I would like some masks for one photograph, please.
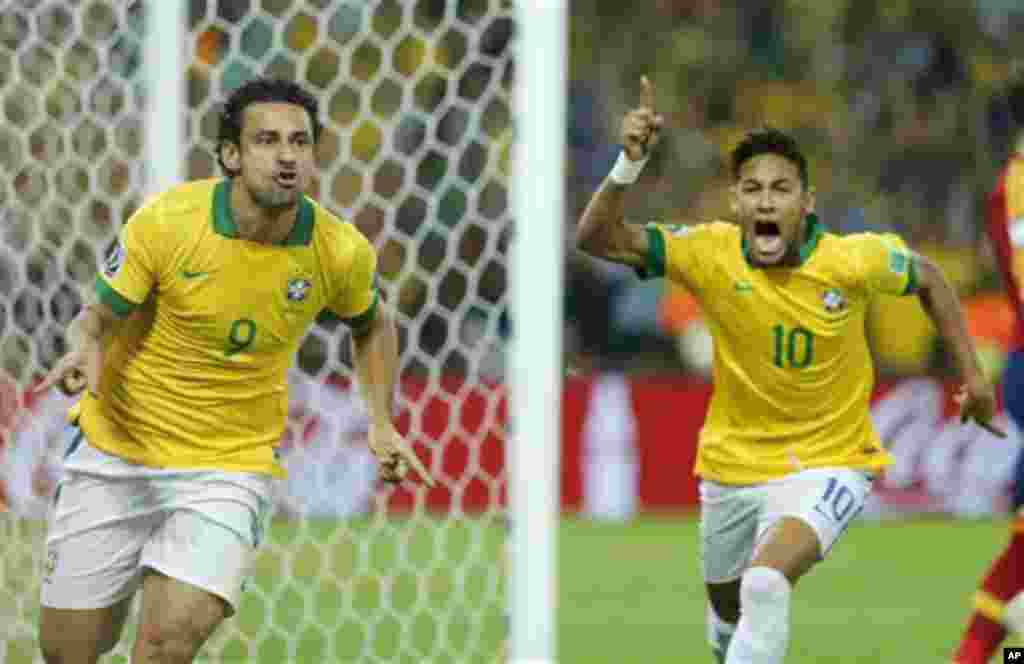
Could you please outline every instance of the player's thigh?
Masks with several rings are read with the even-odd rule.
[[[270,479],[256,479],[244,485],[222,480],[216,472],[190,479],[172,481],[173,485],[160,489],[167,495],[173,496],[173,507],[161,527],[152,534],[141,555],[141,566],[200,589],[226,603],[226,615],[230,616],[237,610],[243,588],[249,576],[269,518],[270,494]]]
[[[752,557],[759,516],[762,508],[761,499],[756,487],[735,487],[702,480],[700,487],[701,515],[700,519],[701,553],[704,579],[707,584],[726,584],[739,578]]]
[[[821,547],[818,535],[806,521],[801,518],[792,516],[785,516],[776,521],[759,540],[750,567],[768,567],[779,570],[793,585],[821,559]]]
[[[221,597],[190,583],[167,576],[151,569],[146,569],[142,584],[142,604],[136,641],[133,648],[133,661],[191,661],[205,642],[230,611],[228,603]]]
[[[146,545],[141,563],[146,570],[138,635],[132,655],[140,661],[190,661],[223,620],[236,612],[245,581],[251,570],[258,544],[254,513],[245,528],[253,534],[251,539],[215,520],[211,514],[222,521],[235,522],[241,515],[231,513],[243,506],[240,502],[227,499],[224,491],[218,491],[219,501],[201,501],[202,513],[191,509],[179,509],[173,512]]]
[[[800,559],[809,558],[808,565],[825,558],[863,508],[872,487],[872,479],[863,472],[846,468],[822,468],[803,471],[778,481],[765,485],[765,507],[758,524],[756,556],[770,541],[773,549],[771,557],[784,563],[788,546],[794,569],[804,563]]]
[[[40,647],[47,660],[66,662],[94,662],[103,654],[113,649],[119,639],[131,607],[131,597],[126,597],[112,606],[96,609],[61,609],[44,606],[40,607],[39,630]]]
[[[98,478],[72,478],[64,484],[53,509],[47,539],[40,599],[39,637],[41,650],[52,661],[89,661],[114,647],[120,636],[132,597],[140,580],[139,559],[146,539],[153,528],[156,516],[146,515],[103,521],[104,511],[108,518],[117,513],[118,500],[109,500],[112,491]]]

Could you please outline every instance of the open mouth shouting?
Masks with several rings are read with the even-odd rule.
[[[273,179],[280,187],[287,189],[294,189],[297,185],[298,181],[297,172],[293,171],[281,171],[276,174]]]
[[[756,255],[759,260],[765,262],[773,262],[779,259],[784,255],[786,247],[778,223],[771,221],[755,221],[753,243]]]

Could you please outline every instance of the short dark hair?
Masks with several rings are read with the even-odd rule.
[[[244,109],[253,103],[280,102],[293,104],[303,107],[307,112],[311,121],[314,143],[318,142],[322,127],[319,118],[318,102],[314,97],[293,81],[277,78],[256,78],[245,83],[233,91],[228,98],[220,114],[217,150],[217,159],[222,170],[230,177],[238,174],[225,166],[222,155],[223,145],[228,142],[240,145]]]
[[[732,170],[734,179],[739,179],[740,169],[745,162],[756,156],[764,154],[775,154],[788,160],[797,167],[802,185],[806,188],[809,182],[807,161],[793,137],[781,131],[770,128],[766,128],[749,133],[736,147],[732,152]]]

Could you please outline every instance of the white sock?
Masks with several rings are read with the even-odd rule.
[[[789,616],[791,585],[782,573],[775,569],[767,567],[754,567],[746,570],[741,582],[741,617],[727,653],[726,664],[782,664],[788,646]]]
[[[716,659],[719,664],[724,664],[730,641],[737,627],[734,623],[726,622],[720,618],[709,601],[707,609],[707,636],[713,653]]]

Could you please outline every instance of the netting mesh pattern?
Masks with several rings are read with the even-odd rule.
[[[217,633],[203,655],[213,661],[491,661],[503,634],[501,535],[497,517],[504,479],[501,464],[501,344],[510,222],[507,175],[511,135],[512,19],[509,3],[491,0],[193,0],[188,3],[186,81],[187,176],[195,179],[219,174],[215,156],[218,111],[228,92],[257,75],[283,76],[299,81],[320,99],[323,132],[312,194],[327,207],[356,224],[377,246],[383,290],[398,316],[402,338],[404,427],[423,451],[442,486],[424,497],[403,489],[371,498],[367,508],[341,518],[297,513],[275,520],[241,611]],[[64,329],[89,295],[97,267],[120,227],[144,199],[144,111],[149,100],[143,76],[144,2],[13,0],[0,11],[0,195],[0,365],[13,381],[25,387],[65,351]],[[0,517],[0,635],[10,661],[35,661],[34,635],[43,524],[8,511]],[[317,385],[334,385],[351,370],[346,331],[326,320],[311,328],[296,360],[299,374]],[[321,413],[316,389],[289,423],[292,436],[306,436]],[[19,445],[17,428],[8,435],[7,447]],[[130,638],[115,651],[123,659]]]

